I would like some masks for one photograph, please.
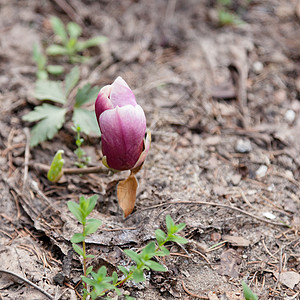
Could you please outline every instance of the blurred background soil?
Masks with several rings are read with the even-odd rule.
[[[183,234],[190,242],[182,248],[175,244],[169,249],[173,254],[162,262],[168,269],[167,273],[148,272],[146,282],[139,284],[129,283],[123,286],[123,292],[137,299],[243,299],[241,281],[245,280],[260,299],[298,299],[300,295],[300,241],[299,236],[300,180],[300,1],[271,0],[261,1],[234,0],[225,8],[241,20],[243,24],[220,26],[220,1],[174,0],[109,1],[73,0],[13,1],[0,0],[0,268],[23,276],[54,296],[59,295],[61,299],[76,299],[75,287],[81,276],[81,263],[73,252],[69,239],[78,228],[66,205],[67,200],[78,201],[78,195],[100,195],[94,216],[101,219],[104,225],[88,241],[88,252],[97,256],[93,262],[94,268],[105,264],[111,273],[119,265],[127,266],[129,262],[121,250],[129,248],[138,249],[154,238],[155,229],[164,227],[166,214],[170,214],[175,221],[187,223]],[[75,143],[70,118],[55,138],[27,151],[29,123],[22,122],[21,117],[41,102],[33,97],[36,67],[32,60],[32,46],[36,42],[43,46],[53,43],[53,35],[49,20],[54,14],[65,22],[74,21],[83,26],[83,39],[101,34],[109,37],[107,42],[84,53],[93,57],[88,63],[81,65],[81,80],[96,85],[110,84],[117,76],[122,76],[133,90],[139,103],[144,109],[153,139],[150,152],[142,170],[138,175],[139,187],[136,207],[133,214],[124,219],[116,198],[116,183],[127,176],[126,172],[110,176],[99,174],[64,176],[58,184],[51,184],[44,173],[35,169],[37,163],[50,164],[56,151],[63,148],[67,167],[73,166],[75,159]],[[0,298],[5,299],[44,299],[45,295],[21,281],[0,273]],[[92,158],[91,165],[100,165],[101,150],[99,138],[86,136],[85,149]]]

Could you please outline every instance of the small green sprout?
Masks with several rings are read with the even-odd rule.
[[[79,168],[85,168],[90,163],[91,159],[91,157],[86,155],[85,151],[81,148],[82,143],[83,145],[84,140],[81,136],[81,130],[80,126],[75,126],[77,127],[72,127],[72,130],[76,132],[76,143],[77,149],[73,152],[75,153],[77,157],[77,162],[76,160],[75,165]]]
[[[243,281],[242,280],[243,293],[246,300],[258,300],[258,296],[252,292],[252,291],[248,285]]]
[[[44,80],[48,79],[48,73],[49,73],[53,75],[59,75],[63,73],[64,71],[64,67],[59,65],[48,65],[47,67],[47,58],[41,51],[38,45],[34,43],[33,52],[33,59],[37,65],[38,71],[37,69],[36,75],[37,79]]]
[[[240,25],[245,24],[245,22],[241,20],[241,18],[235,13],[230,12],[229,9],[229,8],[232,4],[232,0],[218,0],[217,3],[217,7],[219,24],[220,26],[235,25]]]
[[[48,139],[51,140],[54,136],[62,127],[65,122],[65,118],[67,111],[66,105],[71,92],[78,83],[80,76],[80,71],[78,66],[75,66],[66,76],[65,81],[38,80],[36,84],[34,96],[38,99],[43,101],[46,100],[56,103],[61,106],[58,106],[46,103],[40,106],[36,106],[33,110],[22,117],[23,121],[37,122],[31,132],[30,145],[33,147]],[[85,104],[95,100],[100,88],[96,86],[92,88],[90,84],[86,84],[86,85],[78,89],[75,98],[74,106],[69,107],[69,110],[73,111],[72,121],[80,127],[82,132],[89,134],[92,132],[99,136],[100,132],[94,112],[81,107]]]
[[[83,42],[78,40],[82,33],[81,27],[77,24],[73,22],[69,22],[65,28],[63,22],[58,18],[53,16],[50,21],[54,32],[60,44],[55,44],[51,45],[46,49],[46,53],[53,56],[60,55],[66,55],[72,63],[80,62],[84,62],[89,58],[83,56],[79,54],[86,49],[98,45],[104,42],[108,39],[103,36],[97,36],[87,40]]]
[[[64,159],[62,158],[62,154],[65,152],[62,150],[58,150],[55,155],[52,162],[49,170],[47,176],[48,180],[52,182],[58,182],[61,177],[62,177],[63,173],[62,169],[64,165]]]
[[[167,234],[160,229],[156,230],[156,242],[152,241],[145,246],[140,253],[130,250],[124,250],[124,252],[135,264],[129,267],[118,266],[119,271],[124,275],[120,278],[115,270],[111,276],[107,276],[107,267],[101,266],[95,273],[92,266],[87,267],[87,259],[95,257],[92,255],[87,255],[85,239],[87,235],[96,232],[101,224],[101,220],[87,218],[94,208],[97,201],[97,195],[89,198],[81,197],[79,204],[72,201],[68,201],[68,208],[76,218],[82,225],[82,232],[74,234],[71,239],[72,245],[75,252],[83,258],[83,271],[84,275],[80,277],[84,283],[83,294],[83,300],[90,296],[93,300],[100,296],[104,295],[111,290],[115,291],[117,295],[122,295],[119,289],[126,281],[131,280],[137,283],[145,280],[144,270],[151,270],[159,272],[163,272],[167,271],[166,267],[157,262],[152,258],[170,255],[169,251],[164,245],[168,242],[176,242],[182,244],[189,242],[184,238],[176,234],[185,228],[184,222],[176,225],[170,216],[166,216]],[[78,243],[82,243],[82,247],[79,246]],[[130,297],[125,299],[134,299]]]

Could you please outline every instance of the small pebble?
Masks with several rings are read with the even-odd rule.
[[[253,63],[253,69],[256,74],[260,74],[262,71],[264,67],[262,63],[259,61],[257,61]]]
[[[236,174],[232,176],[231,181],[234,186],[237,186],[239,184],[242,177],[240,174]]]
[[[266,212],[262,214],[264,215],[262,216],[266,216],[265,217],[272,220],[276,218],[277,217],[273,214],[269,212]]]
[[[292,123],[295,119],[296,115],[294,111],[292,110],[287,110],[284,116],[284,117],[287,122]]]
[[[256,177],[259,178],[264,177],[266,175],[268,168],[266,165],[262,165],[257,169],[256,173]]]
[[[236,144],[235,149],[237,152],[242,153],[247,153],[252,151],[252,148],[250,140],[247,140],[239,139]]]

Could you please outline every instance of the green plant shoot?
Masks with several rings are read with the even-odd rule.
[[[63,73],[64,71],[64,67],[59,65],[46,65],[47,63],[47,58],[41,51],[38,45],[34,43],[33,50],[33,59],[37,65],[37,69],[36,75],[37,79],[44,80],[48,79],[48,73],[52,74],[53,75],[59,75]]]
[[[89,58],[80,55],[81,52],[88,48],[99,45],[107,40],[107,38],[103,36],[98,36],[91,38],[86,41],[78,41],[78,39],[81,35],[82,31],[81,27],[77,24],[73,22],[69,22],[65,28],[64,23],[58,18],[53,16],[50,20],[53,30],[60,44],[55,44],[51,45],[46,49],[46,53],[53,56],[60,55],[66,55],[72,63],[80,62],[84,62]]]
[[[62,154],[65,152],[62,150],[58,150],[54,157],[47,175],[48,180],[52,182],[57,182],[62,177],[63,173],[62,169],[64,165],[64,159],[62,158]]]
[[[33,147],[48,139],[51,140],[62,127],[65,122],[65,117],[68,110],[73,112],[72,121],[80,127],[82,132],[89,134],[92,132],[96,135],[100,137],[100,132],[94,112],[86,109],[81,106],[96,99],[100,87],[93,87],[92,89],[89,83],[77,91],[74,105],[67,108],[65,107],[69,96],[71,92],[78,83],[80,76],[80,71],[78,66],[76,66],[67,74],[64,82],[58,81],[42,80],[38,80],[36,84],[34,96],[41,101],[47,100],[58,104],[59,106],[46,103],[40,106],[35,107],[34,110],[21,117],[24,121],[37,122],[34,126],[31,132],[31,136],[30,145]]]
[[[85,240],[86,236],[95,232],[101,224],[101,220],[87,218],[94,208],[97,201],[97,196],[93,196],[87,199],[81,196],[79,204],[72,201],[68,201],[68,208],[76,218],[82,225],[82,232],[73,234],[71,240],[74,251],[83,257],[83,267],[84,275],[80,277],[84,283],[83,295],[83,299],[87,299],[89,295],[93,300],[111,290],[115,291],[117,295],[121,294],[118,288],[123,285],[126,281],[131,280],[137,283],[145,280],[144,270],[149,271],[163,272],[167,271],[166,267],[153,259],[154,257],[165,256],[170,254],[169,250],[164,245],[168,242],[176,242],[182,244],[189,242],[184,238],[176,234],[185,228],[184,222],[176,225],[170,216],[166,216],[167,234],[159,229],[155,231],[157,244],[153,241],[150,242],[138,253],[132,250],[124,250],[124,252],[135,264],[127,268],[123,266],[118,266],[119,271],[123,272],[123,277],[119,278],[115,270],[111,276],[107,276],[107,267],[101,266],[95,273],[92,266],[87,267],[87,258],[93,258],[92,254],[87,256]],[[82,248],[76,244],[82,242]]]
[[[77,132],[76,133],[76,143],[77,149],[73,152],[75,153],[77,157],[77,162],[76,160],[75,165],[79,168],[85,168],[91,160],[90,156],[87,156],[85,152],[81,147],[82,143],[83,145],[84,140],[81,136],[81,130],[80,126],[75,126],[77,127],[72,127],[73,131]]]
[[[258,300],[258,299],[257,295],[253,293],[249,286],[243,281],[242,280],[243,293],[246,300]]]

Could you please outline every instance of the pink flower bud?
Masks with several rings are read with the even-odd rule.
[[[95,112],[101,133],[102,145],[102,151],[104,156],[103,161],[108,167],[117,170],[128,170],[135,169],[141,165],[144,161],[148,152],[150,145],[150,135],[145,142],[144,138],[146,131],[146,119],[142,107],[137,104],[133,93],[125,81],[120,76],[110,85],[104,86],[99,93],[95,103]]]

